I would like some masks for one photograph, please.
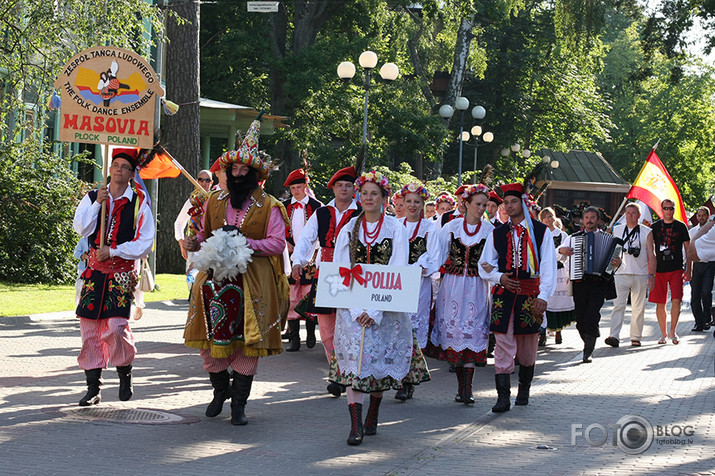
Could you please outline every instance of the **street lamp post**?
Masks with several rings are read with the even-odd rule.
[[[545,172],[547,182],[549,177],[549,176],[553,177],[553,170],[557,169],[561,164],[555,159],[552,160],[550,156],[546,155],[542,157],[542,162],[547,165]],[[543,205],[545,206],[546,202],[546,197],[544,197]]]
[[[461,112],[460,117],[459,153],[458,170],[458,187],[462,185],[462,166],[463,148],[464,120],[464,111],[468,109],[469,105],[469,100],[464,97],[458,97],[455,102],[455,108]]]
[[[502,157],[508,157],[513,151],[514,155],[514,161],[513,180],[516,181],[518,160],[519,156],[525,159],[529,158],[531,155],[530,149],[521,149],[520,143],[514,143],[510,148],[506,148],[502,149],[500,153]]]
[[[485,132],[482,136],[482,128],[478,125],[474,125],[471,130],[471,134],[475,139],[474,161],[473,166],[473,170],[475,173],[473,179],[473,183],[476,184],[477,176],[476,178],[478,147],[484,143],[491,143],[494,137],[492,132]],[[478,105],[473,108],[471,112],[472,116],[475,120],[480,120],[484,119],[486,112],[485,108]],[[480,144],[480,135],[482,140],[482,144]]]
[[[371,85],[371,71],[377,66],[378,58],[374,52],[370,51],[365,51],[359,57],[359,64],[365,71],[365,80],[363,86],[365,91],[364,96],[364,106],[362,136],[362,144],[367,144],[367,132],[369,93]],[[383,80],[387,82],[392,82],[399,76],[399,69],[396,64],[387,62],[383,64],[380,70],[380,75]],[[340,79],[346,82],[350,81],[354,76],[356,71],[355,65],[348,61],[338,64],[337,73]]]
[[[473,179],[473,183],[476,184],[477,182],[477,177],[476,173],[478,162],[477,158],[478,156],[478,147],[492,142],[494,138],[493,132],[486,132],[482,133],[482,128],[478,125],[474,125],[471,130],[471,136],[475,138],[474,149],[474,155],[473,170],[475,173]],[[469,140],[470,133],[465,131],[462,136],[465,141]]]

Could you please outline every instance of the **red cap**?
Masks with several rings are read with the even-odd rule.
[[[132,166],[135,169],[137,165],[137,161],[139,150],[134,148],[116,148],[112,150],[112,161],[117,158],[121,158],[127,160]]]
[[[214,163],[211,166],[209,170],[214,174],[216,174],[220,168],[221,167],[219,161],[221,159],[216,159]]]
[[[521,198],[523,193],[523,184],[519,183],[513,183],[509,184],[501,185],[500,188],[502,191],[504,196],[512,195]]]
[[[462,193],[466,190],[468,186],[467,184],[464,184],[457,188],[457,189],[455,192],[455,197],[460,197]]]
[[[357,175],[354,167],[350,166],[339,170],[332,176],[327,185],[327,188],[332,188],[336,181],[349,181],[354,183]]]
[[[495,191],[490,191],[489,196],[489,201],[492,201],[496,203],[497,205],[502,203],[503,201],[498,195]]]
[[[303,183],[307,183],[309,180],[304,170],[302,169],[296,169],[291,172],[288,176],[284,183],[285,188],[291,185]]]

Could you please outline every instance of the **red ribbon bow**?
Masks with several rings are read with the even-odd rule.
[[[293,205],[294,208],[303,208],[303,203],[301,202],[295,202]]]
[[[350,283],[350,278],[353,277],[360,285],[364,285],[366,281],[362,276],[362,268],[360,264],[356,264],[352,269],[345,267],[340,267],[339,270],[340,275],[343,280],[343,285],[347,287]]]

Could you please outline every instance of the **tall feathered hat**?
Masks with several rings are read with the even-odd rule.
[[[242,143],[239,149],[226,152],[219,159],[219,163],[223,168],[227,168],[233,164],[238,163],[246,165],[256,170],[258,174],[259,181],[266,180],[272,165],[259,154],[258,147],[258,141],[260,133],[260,119],[263,113],[262,111],[255,120],[251,124],[247,131]]]

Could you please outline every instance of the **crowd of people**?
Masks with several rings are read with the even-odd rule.
[[[684,281],[691,281],[695,332],[709,329],[715,259],[715,238],[707,209],[698,211],[698,226],[689,231],[684,223],[674,220],[674,202],[663,200],[663,218],[649,227],[641,223],[641,208],[633,202],[625,207],[624,222],[605,232],[601,210],[585,206],[573,233],[568,233],[557,207],[538,210],[526,184],[510,183],[490,189],[487,183],[461,185],[453,194],[445,191],[432,198],[421,183],[392,184],[379,172],[346,167],[334,172],[327,185],[334,197],[325,205],[313,196],[305,169],[291,171],[284,184],[291,196],[281,202],[262,188],[271,168],[270,159],[258,151],[259,121],[253,123],[239,149],[227,152],[198,176],[207,192],[214,172],[220,185],[200,200],[192,196],[177,219],[176,237],[187,260],[187,272],[192,276],[189,312],[184,333],[185,345],[198,349],[214,392],[205,416],[217,417],[230,399],[232,425],[247,425],[245,410],[260,357],[301,350],[300,321],[305,322],[307,348],[315,347],[318,325],[329,377],[326,391],[338,398],[345,393],[350,417],[349,445],[356,445],[377,432],[380,406],[385,391],[395,390],[394,399],[411,400],[418,385],[431,380],[425,356],[450,364],[457,378],[455,402],[472,406],[475,367],[486,365],[488,356],[494,359],[496,400],[492,412],[511,410],[511,375],[518,365],[518,388],[513,405],[528,405],[538,349],[548,331],[554,332],[557,344],[562,342],[560,331],[575,322],[583,343],[583,363],[592,363],[604,300],[615,299],[606,344],[618,348],[627,301],[631,302],[630,344],[642,345],[645,301],[655,302],[662,343],[678,344],[677,326]],[[132,364],[136,351],[129,323],[132,295],[137,283],[136,262],[151,250],[155,224],[144,196],[130,185],[138,157],[136,149],[114,149],[109,184],[86,194],[75,213],[74,230],[87,239],[86,266],[80,276],[78,306],[82,343],[78,361],[86,376],[88,390],[78,404],[86,406],[101,402],[102,371],[110,364],[118,369],[120,401],[132,398]],[[321,263],[409,266],[420,276],[417,312],[408,313],[370,308],[325,308],[316,303]],[[236,252],[228,250],[233,238],[251,255],[239,273],[198,266],[196,257],[210,251],[231,264]],[[590,257],[582,245],[605,239],[607,250]],[[670,327],[666,327],[668,288],[671,302]],[[602,268],[583,265],[584,261],[603,261]],[[363,420],[366,393],[370,400]]]

